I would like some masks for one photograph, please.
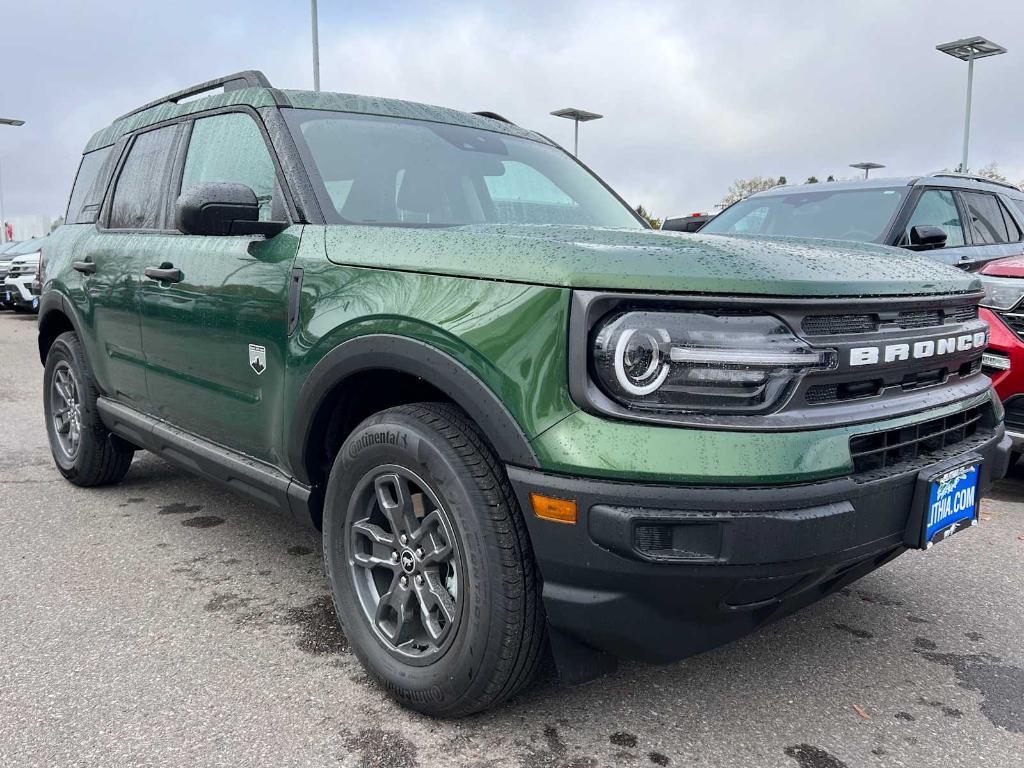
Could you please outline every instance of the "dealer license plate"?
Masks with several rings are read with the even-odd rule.
[[[962,530],[976,524],[978,505],[977,491],[980,465],[975,463],[965,465],[945,472],[930,483],[929,501],[924,520],[925,530],[924,540],[926,547],[941,541]]]

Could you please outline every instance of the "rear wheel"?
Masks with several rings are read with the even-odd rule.
[[[326,491],[323,533],[326,564],[337,611],[351,645],[368,671],[399,703],[429,714],[451,717],[477,712],[510,697],[531,680],[537,668],[543,639],[544,623],[535,566],[521,514],[502,467],[463,412],[446,404],[430,403],[393,408],[367,419],[350,435],[337,456]]]
[[[54,341],[48,352],[44,372],[44,411],[51,452],[58,469],[66,479],[79,486],[96,486],[119,482],[129,470],[135,448],[104,428],[96,406],[98,391],[87,365],[80,342],[74,332],[65,332]]]

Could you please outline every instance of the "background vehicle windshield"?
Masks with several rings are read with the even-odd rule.
[[[724,234],[752,234],[835,239],[868,242],[880,239],[898,210],[909,187],[833,190],[801,190],[790,193],[749,198],[728,208],[702,228],[701,233]]]
[[[477,129],[417,120],[309,110],[285,110],[290,126],[308,165],[328,220],[343,223],[406,226],[456,225],[483,223],[512,224],[572,224],[627,228],[643,228],[637,219],[599,180],[559,149],[534,141]]]
[[[34,253],[42,247],[43,238],[35,238],[18,243],[9,249],[3,252],[4,258],[11,257]]]

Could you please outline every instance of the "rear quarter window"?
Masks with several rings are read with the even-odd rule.
[[[74,183],[65,219],[65,223],[74,224],[92,223],[96,221],[111,171],[113,147],[106,147],[83,155]]]

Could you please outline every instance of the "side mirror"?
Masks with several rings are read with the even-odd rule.
[[[915,250],[929,250],[943,248],[947,240],[947,234],[941,227],[932,225],[917,225],[911,228],[910,235],[910,249]]]
[[[181,193],[175,203],[175,227],[184,234],[221,236],[242,235],[262,235],[273,237],[288,226],[285,222],[259,222],[259,205],[253,190],[242,183],[207,182],[191,185]]]

